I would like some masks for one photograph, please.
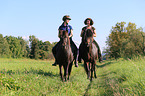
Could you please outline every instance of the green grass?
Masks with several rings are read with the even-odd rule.
[[[59,70],[58,66],[56,67],[51,66],[51,65],[54,61],[37,60],[23,59],[8,59],[0,58],[0,95],[4,96],[46,96],[44,95],[51,96],[103,96],[109,96],[116,95],[114,96],[123,95],[132,95],[141,96],[145,95],[145,62],[144,58],[136,58],[132,60],[126,60],[122,59],[114,60],[110,60],[106,61],[101,64],[97,63],[97,65],[96,72],[98,77],[97,79],[93,79],[93,82],[90,82],[87,78],[86,74],[83,67],[83,64],[79,64],[79,68],[75,68],[73,65],[71,76],[69,81],[67,82],[62,82],[59,75]]]

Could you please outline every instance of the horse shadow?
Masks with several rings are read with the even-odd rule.
[[[102,68],[106,66],[114,63],[115,62],[108,61],[110,62],[102,63],[101,65],[96,63],[96,67],[98,68]],[[84,67],[84,62],[83,62],[79,64],[79,66]]]
[[[86,90],[85,91],[84,95],[82,96],[88,96],[88,92],[91,88],[92,82],[90,82],[89,85],[88,85]]]
[[[98,65],[96,64],[97,69],[98,68],[102,68],[106,66],[114,63],[115,62],[108,61],[110,62],[103,63],[100,65]]]
[[[0,73],[5,74],[11,75],[16,74],[36,74],[46,76],[53,77],[57,77],[60,75],[58,74],[54,74],[53,72],[49,71],[45,71],[41,69],[36,69],[30,68],[30,70],[27,70],[25,67],[24,71],[16,70],[17,71],[10,70],[6,70],[4,69],[0,71]]]
[[[41,70],[37,71],[37,74],[46,76],[53,77],[58,77],[60,75],[58,74],[54,74],[54,73],[50,71],[46,72],[40,69]]]

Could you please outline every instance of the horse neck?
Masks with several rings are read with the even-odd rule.
[[[68,36],[67,38],[68,42],[67,40],[67,45],[70,46],[70,40]]]
[[[69,37],[67,37],[66,48],[67,46],[66,50],[68,50],[70,47],[70,41]],[[63,42],[61,39],[60,42],[61,47]]]
[[[86,49],[86,51],[90,53],[91,51],[92,53],[92,46],[94,38],[93,40],[92,38],[92,41],[90,45],[89,46],[88,48],[87,46],[84,41],[83,43],[83,41],[82,39],[82,44],[83,44],[85,49]]]

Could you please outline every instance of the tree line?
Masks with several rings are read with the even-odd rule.
[[[127,26],[125,26],[126,22],[119,22],[121,23],[116,23],[115,26],[112,26],[111,32],[107,38],[106,44],[107,46],[103,51],[103,53],[106,53],[105,57],[114,58],[125,57],[130,58],[137,55],[145,55],[144,53],[145,49],[144,43],[145,39],[145,34],[142,27],[138,28],[135,26],[138,26],[134,23],[129,22]],[[4,38],[2,34],[0,34],[0,57],[20,58],[25,57],[23,58],[40,59],[52,59],[53,57],[51,49],[57,43],[55,42],[51,43],[48,41],[42,42],[44,41],[40,40],[33,35],[31,36],[29,36],[29,41],[25,40],[22,37],[6,36]]]
[[[21,58],[25,57],[23,58],[39,59],[52,59],[53,57],[51,50],[52,48],[55,44],[55,41],[54,43],[50,43],[49,41],[42,42],[44,41],[40,40],[33,35],[31,36],[29,36],[29,42],[28,40],[24,40],[22,37],[6,36],[4,38],[2,34],[0,34],[0,57],[16,58]]]
[[[144,40],[145,32],[144,34],[143,29],[142,27],[138,28],[137,28],[135,23],[133,23],[129,22],[127,26],[125,26],[126,22],[119,22],[121,23],[116,23],[116,25],[114,26],[112,26],[111,32],[107,38],[106,44],[107,46],[104,50],[103,52],[107,54],[105,55],[111,58],[113,57],[114,58],[124,57],[127,58],[131,58],[138,55],[144,55]]]

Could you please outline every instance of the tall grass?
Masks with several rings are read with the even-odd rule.
[[[116,95],[114,96],[123,95],[145,95],[145,66],[145,62],[144,58],[138,58],[126,60],[122,59],[105,61],[105,62],[101,64],[97,63],[97,68],[96,70],[98,77],[97,79],[93,79],[93,82],[90,82],[87,78],[86,74],[83,67],[83,64],[79,64],[78,68],[73,67],[70,79],[70,81],[66,82],[62,82],[59,75],[59,70],[58,66],[54,67],[50,65],[55,61],[36,60],[24,59],[7,59],[1,58],[0,61],[0,79],[0,95],[4,95],[9,96],[11,95],[16,96],[30,96],[30,95],[34,96],[47,95],[52,96],[56,95],[65,96],[83,96],[81,95],[88,96],[95,96],[93,95],[99,96],[108,95],[106,96]],[[2,83],[5,81],[1,79],[5,78],[5,80],[9,86],[9,87]]]

